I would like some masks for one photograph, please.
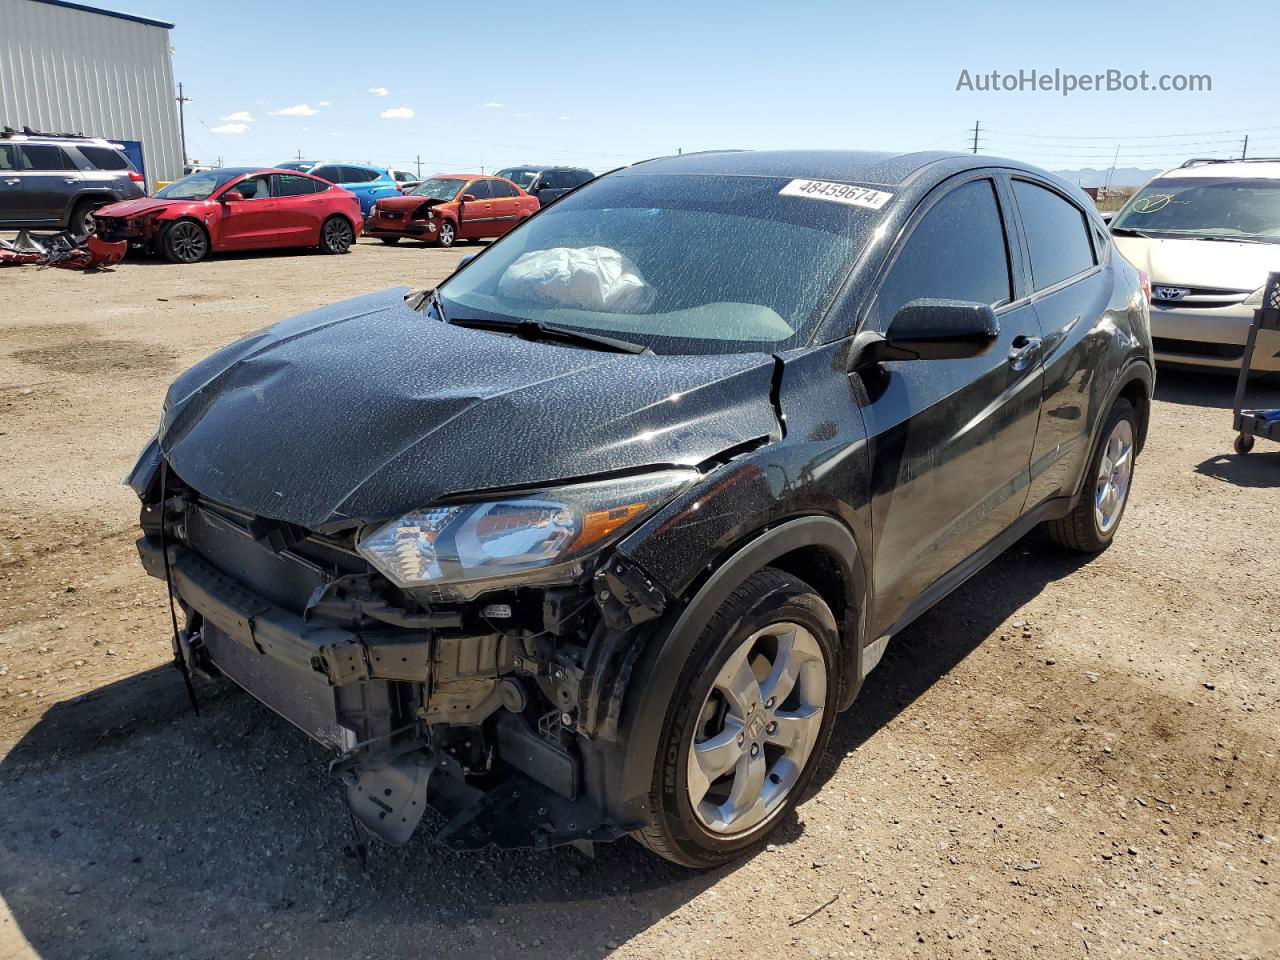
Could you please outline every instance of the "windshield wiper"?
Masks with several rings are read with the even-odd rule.
[[[1129,227],[1111,227],[1110,232],[1114,235],[1119,235],[1134,236],[1147,239],[1153,239],[1152,235],[1143,232]]]
[[[653,352],[647,346],[618,338],[552,325],[529,319],[471,318],[453,318],[445,321],[456,326],[507,333],[529,340],[550,340],[592,347],[620,353],[639,354]],[[439,310],[438,297],[435,301]]]
[[[1188,239],[1207,241],[1226,242],[1254,243],[1265,244],[1278,242],[1261,238],[1239,236],[1241,237],[1210,235],[1199,236],[1189,237]]]

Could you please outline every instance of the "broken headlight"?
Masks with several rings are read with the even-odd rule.
[[[571,576],[579,572],[578,562],[661,506],[699,477],[695,470],[672,470],[636,476],[548,489],[477,502],[442,504],[419,509],[368,531],[358,541],[358,551],[398,586],[411,587],[504,577],[517,572],[565,567]]]

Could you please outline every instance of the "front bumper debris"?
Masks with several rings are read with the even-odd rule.
[[[544,848],[564,843],[614,840],[641,825],[612,819],[587,787],[583,758],[573,746],[578,719],[576,695],[568,692],[583,674],[572,661],[557,662],[547,648],[467,627],[459,610],[434,609],[414,614],[366,595],[368,576],[325,574],[319,587],[304,579],[291,586],[293,600],[280,593],[298,544],[279,530],[237,525],[220,513],[174,497],[163,512],[157,503],[144,507],[139,553],[147,573],[162,579],[167,575],[157,533],[162,511],[169,530],[168,577],[187,626],[175,638],[175,656],[196,675],[226,677],[335,754],[329,768],[357,821],[371,833],[399,846],[412,838],[429,805],[447,818],[431,839],[458,851],[496,846]],[[275,599],[252,585],[270,571]],[[312,594],[303,607],[295,598]]]

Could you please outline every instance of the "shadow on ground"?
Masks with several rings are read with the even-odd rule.
[[[456,854],[436,850],[421,836],[404,849],[376,847],[364,873],[352,851],[348,819],[324,770],[325,754],[266,710],[239,693],[204,694],[202,715],[191,716],[178,674],[166,666],[54,706],[0,764],[0,803],[5,811],[0,891],[24,937],[45,958],[282,956],[333,957],[410,955],[574,958],[598,956],[669,915],[744,863],[701,874],[673,867],[626,841],[599,848],[593,860],[572,849]],[[841,718],[817,780],[824,783],[852,752],[995,632],[1025,602],[1081,563],[1028,538],[895,640],[852,711]],[[803,829],[794,817],[776,840],[785,844]]]
[[[1232,437],[1230,414],[1238,377],[1234,374],[1205,373],[1162,367],[1157,371],[1155,400],[1186,406],[1217,408],[1227,411],[1224,429],[1225,436]],[[1253,408],[1280,408],[1280,378],[1274,375],[1251,376],[1247,390],[1245,406]]]

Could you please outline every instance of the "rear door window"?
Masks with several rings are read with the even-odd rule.
[[[309,177],[278,174],[276,178],[276,195],[282,197],[288,197],[309,195],[315,192],[320,185]]]
[[[15,170],[20,168],[21,164],[21,159],[16,145],[8,143],[0,143],[0,170]]]
[[[516,190],[511,184],[498,180],[487,181],[490,187],[492,198],[511,198],[517,196]]]
[[[44,144],[28,144],[23,145],[21,149],[25,157],[25,168],[37,171],[54,170],[73,170],[77,169],[65,151],[56,145]]]
[[[467,193],[471,194],[476,200],[486,200],[491,198],[489,181],[482,180],[474,182],[468,186]]]
[[[321,166],[310,171],[311,175],[335,184],[343,182],[342,177],[342,168],[335,166]]]
[[[1014,180],[1012,186],[1026,235],[1031,261],[1034,289],[1040,291],[1091,269],[1097,262],[1090,236],[1089,223],[1083,211],[1057,193],[1045,187],[1023,180]]]
[[[1012,298],[1011,275],[1006,231],[992,180],[979,179],[953,189],[934,204],[914,228],[886,278],[876,302],[882,331],[900,308],[908,302],[922,298],[954,299],[997,306]]]
[[[377,172],[365,168],[350,166],[343,166],[341,169],[343,173],[343,182],[350,183],[363,183],[372,181],[378,178]]]

